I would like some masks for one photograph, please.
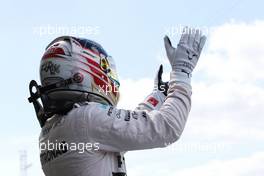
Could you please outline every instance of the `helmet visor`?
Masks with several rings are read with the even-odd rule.
[[[119,87],[120,85],[120,83],[118,77],[115,63],[111,56],[109,56],[108,55],[107,60],[109,64],[109,67],[110,69],[108,73],[107,73],[110,79],[114,82],[115,86]]]

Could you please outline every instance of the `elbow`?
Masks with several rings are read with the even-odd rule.
[[[167,123],[163,126],[165,126],[165,130],[162,134],[158,134],[160,139],[159,141],[161,142],[159,147],[163,148],[168,146],[168,145],[172,144],[176,142],[180,139],[181,135],[182,135],[183,129],[176,128],[178,127],[176,126],[168,125]]]
[[[162,147],[166,147],[176,142],[180,139],[181,135],[182,134],[178,134],[176,131],[174,134],[164,140],[164,146]]]
[[[165,147],[179,140],[184,129],[185,123],[187,118],[183,117],[183,115],[178,113],[173,114],[175,113],[162,112],[161,114],[160,110],[156,115],[155,118],[152,118],[152,134],[152,141],[156,141],[154,143],[158,144],[157,148],[158,147]]]

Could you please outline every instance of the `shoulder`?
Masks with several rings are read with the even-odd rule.
[[[89,120],[89,119],[94,117],[97,116],[103,115],[108,113],[108,111],[112,111],[110,110],[114,108],[110,105],[107,105],[99,103],[93,102],[88,102],[80,104],[75,104],[73,109],[67,114],[67,118],[74,120],[85,121]]]
[[[99,103],[93,102],[85,102],[87,103],[83,103],[81,104],[77,103],[75,104],[73,109],[71,110],[69,114],[82,113],[91,111],[96,112],[108,111],[110,107],[111,108],[114,108],[110,105],[107,105]]]

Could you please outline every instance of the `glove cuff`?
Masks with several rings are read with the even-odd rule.
[[[144,109],[148,111],[157,110],[159,110],[165,100],[166,96],[161,92],[158,90],[153,91],[150,95],[148,95],[145,99],[142,103],[141,102],[137,108],[137,110],[141,110]]]
[[[170,76],[170,78],[169,85],[174,84],[184,84],[184,86],[185,86],[190,89],[191,89],[191,74],[183,73],[185,72],[175,71],[171,71]]]

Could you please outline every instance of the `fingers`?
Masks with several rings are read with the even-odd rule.
[[[158,78],[161,79],[163,71],[163,65],[161,64],[159,68],[158,74]]]
[[[194,50],[199,52],[199,47],[201,36],[201,31],[200,30],[196,30],[194,39],[193,46]]]
[[[188,40],[188,46],[193,46],[195,39],[195,35],[196,37],[197,30],[193,29],[194,28],[189,28],[188,33],[189,31],[188,37],[189,35]]]
[[[162,78],[163,69],[163,65],[161,64],[157,73],[156,76],[154,83],[154,84],[158,85],[159,83]]]
[[[162,78],[163,69],[163,65],[161,64],[158,71],[156,78],[158,81],[159,83]]]
[[[199,54],[201,52],[203,48],[206,41],[206,36],[203,35],[200,39],[199,48]]]
[[[164,42],[165,48],[167,53],[169,53],[169,51],[173,48],[171,44],[171,42],[168,36],[166,35],[164,38]]]
[[[203,48],[206,41],[206,37],[203,35],[202,34],[201,30],[197,29],[189,28],[190,27],[186,27],[183,29],[183,33],[180,40],[179,44],[185,44],[192,48],[193,48],[193,50],[199,53],[202,51],[202,47]]]
[[[179,44],[187,44],[188,42],[188,37],[189,39],[188,35],[189,33],[189,29],[187,26],[183,28],[182,34],[180,39]]]

